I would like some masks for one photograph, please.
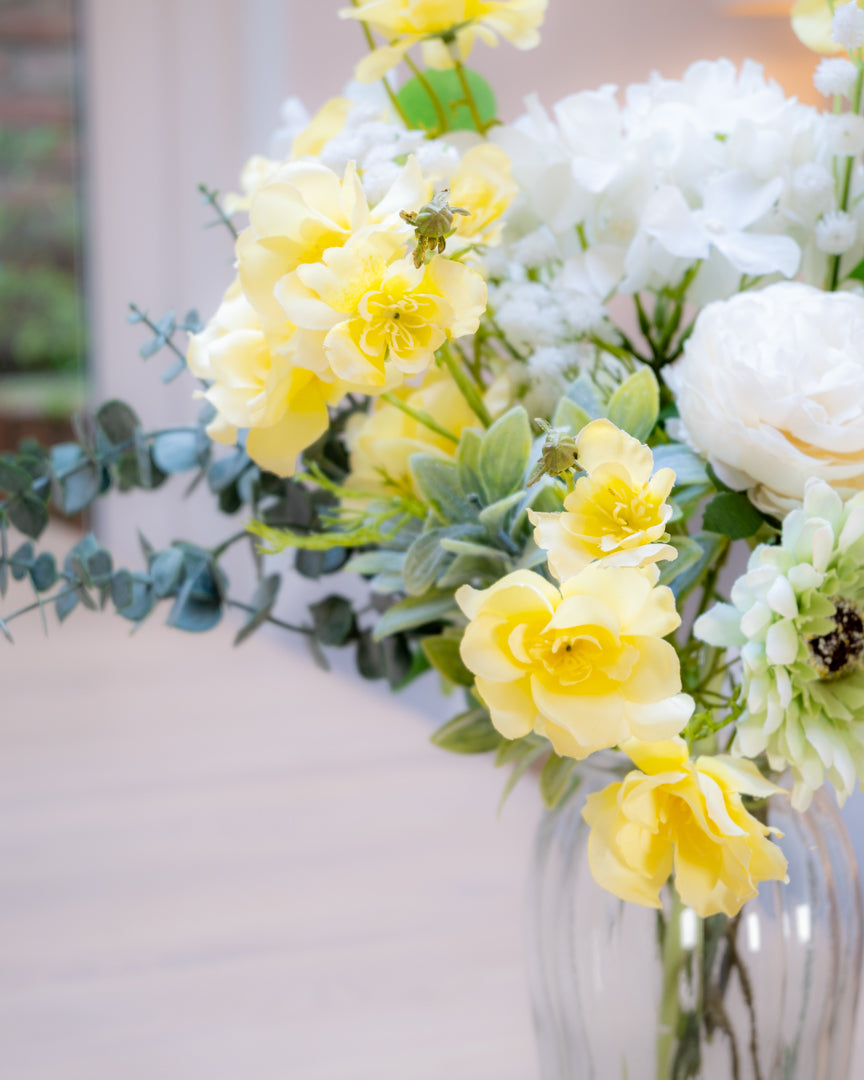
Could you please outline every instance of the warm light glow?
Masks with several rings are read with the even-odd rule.
[[[788,17],[794,5],[793,0],[716,0],[723,15],[745,17]]]

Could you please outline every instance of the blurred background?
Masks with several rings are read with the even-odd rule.
[[[512,1080],[536,1076],[521,947],[522,891],[539,804],[530,784],[514,796],[499,823],[494,814],[504,777],[483,762],[452,758],[428,746],[430,719],[448,710],[429,683],[407,701],[358,683],[348,671],[325,677],[290,642],[265,636],[235,653],[231,627],[197,640],[149,624],[134,641],[110,616],[77,616],[46,642],[35,616],[0,653],[0,792],[0,1079],[7,1080],[120,1080],[256,1078]],[[223,230],[208,230],[197,183],[232,191],[247,156],[266,150],[284,98],[298,94],[311,111],[340,91],[365,49],[357,27],[335,17],[344,0],[0,0],[0,452],[28,436],[62,442],[81,403],[120,396],[153,428],[195,415],[189,381],[162,386],[159,363],[139,360],[140,331],[125,321],[130,300],[152,313],[214,310],[229,277],[232,254]],[[552,0],[540,47],[531,53],[478,49],[471,63],[493,81],[505,120],[518,114],[522,94],[535,89],[547,104],[575,90],[644,79],[654,69],[674,78],[696,59],[757,57],[788,92],[813,102],[813,60],[788,27],[786,0]],[[214,521],[206,497],[185,500],[178,480],[155,495],[125,495],[99,509],[94,528],[122,562],[139,560],[138,527],[157,544],[208,538]],[[864,860],[864,814],[857,799],[848,817]],[[56,548],[68,549],[70,533],[55,525]]]

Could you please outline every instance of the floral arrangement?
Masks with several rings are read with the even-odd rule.
[[[824,113],[786,97],[755,63],[697,62],[681,78],[573,94],[548,110],[533,96],[516,122],[499,123],[491,87],[464,64],[473,49],[500,40],[522,49],[537,45],[546,0],[359,0],[339,14],[358,23],[371,47],[350,89],[309,118],[297,101],[287,104],[272,155],[248,162],[238,195],[203,194],[235,241],[235,276],[209,320],[130,316],[153,333],[142,354],[168,347],[177,357],[166,379],[190,371],[202,404],[198,425],[147,432],[130,406],[113,400],[79,423],[78,440],[46,451],[31,442],[0,460],[0,580],[30,578],[40,608],[52,603],[62,621],[78,606],[108,605],[136,624],[167,602],[174,627],[207,631],[233,606],[247,613],[238,641],[268,622],[302,633],[322,663],[323,647],[354,647],[361,674],[400,686],[431,668],[466,704],[432,741],[456,753],[490,753],[511,771],[506,790],[533,767],[549,807],[570,794],[589,755],[616,750],[632,765],[624,778],[586,801],[592,871],[600,885],[626,900],[655,908],[671,874],[681,901],[702,916],[735,915],[763,882],[784,880],[787,866],[763,807],[789,769],[793,805],[802,811],[825,782],[844,800],[864,774],[864,125],[862,116],[864,8],[800,0],[793,21],[803,40],[827,52],[815,80],[831,107]],[[47,524],[47,504],[74,515],[111,489],[154,488],[183,471],[206,481],[224,513],[239,515],[243,528],[211,547],[180,541],[159,552],[145,542],[146,568],[121,569],[90,535],[61,564],[34,544]],[[289,550],[301,575],[355,574],[367,583],[368,604],[329,592],[297,626],[273,614]],[[258,561],[258,587],[247,600],[234,598],[221,557],[246,541]],[[30,538],[13,550],[10,527]]]

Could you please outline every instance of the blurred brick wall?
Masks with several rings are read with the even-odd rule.
[[[78,122],[76,92],[76,62],[77,46],[75,0],[0,0],[0,373],[48,369],[74,369],[81,344],[77,274],[79,259]],[[13,406],[0,385],[0,448],[14,446],[24,433],[52,441],[65,436],[66,427]]]

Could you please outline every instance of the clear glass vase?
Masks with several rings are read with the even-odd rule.
[[[531,990],[542,1080],[851,1080],[849,1069],[862,959],[862,903],[854,855],[832,797],[820,791],[807,814],[798,814],[782,796],[768,801],[768,822],[785,833],[780,843],[789,863],[789,884],[767,883],[733,920],[721,915],[702,920],[667,885],[661,912],[620,901],[594,883],[587,860],[588,828],[580,816],[585,796],[623,777],[620,755],[596,755],[582,766],[580,787],[561,807],[545,816],[539,827],[529,900],[529,955]]]

